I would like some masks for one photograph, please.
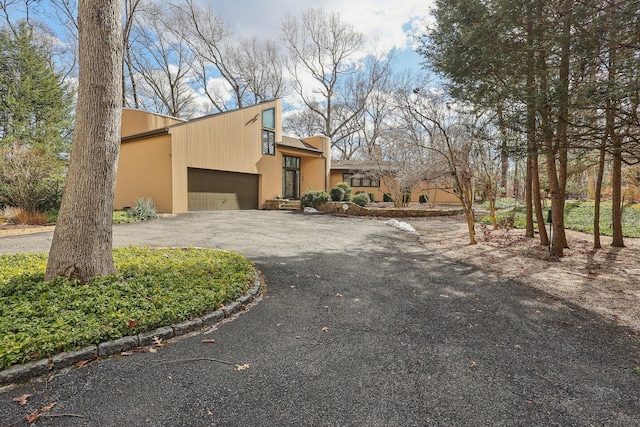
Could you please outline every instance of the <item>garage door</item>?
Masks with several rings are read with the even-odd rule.
[[[193,211],[222,210],[258,209],[258,175],[210,170],[204,169],[188,168],[188,210]]]

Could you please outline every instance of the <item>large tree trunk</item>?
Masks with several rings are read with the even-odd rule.
[[[560,245],[564,248],[568,248],[564,224],[564,210],[565,202],[568,165],[568,152],[569,140],[568,135],[570,99],[569,98],[570,76],[570,58],[571,52],[570,48],[572,21],[571,23],[572,9],[572,0],[565,0],[563,7],[563,26],[561,42],[561,50],[558,89],[558,107],[559,105],[556,139],[557,137],[557,178],[558,186],[554,201],[555,206],[551,208],[558,211],[556,216],[555,210],[553,219],[554,234],[551,239],[557,240],[556,244]]]
[[[122,89],[122,53],[121,0],[80,0],[78,5],[79,37],[79,80],[75,127],[67,181],[49,255],[46,273],[47,280],[57,277],[78,279],[85,283],[92,277],[116,273],[112,256],[112,223],[114,191],[120,140]]]
[[[553,231],[552,236],[551,249],[551,253],[559,257],[563,257],[565,245],[563,217],[564,213],[564,193],[561,189],[556,166],[557,148],[557,143],[554,147],[554,135],[551,127],[550,108],[546,105],[549,101],[545,99],[545,104],[541,105],[540,111],[542,132],[546,157],[547,174],[551,196],[552,226]],[[541,51],[539,64],[540,82],[543,94],[548,93],[547,71],[545,65],[546,58],[545,53]]]

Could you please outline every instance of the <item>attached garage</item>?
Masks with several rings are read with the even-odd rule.
[[[259,175],[213,170],[193,168],[188,168],[188,211],[238,210],[258,208]]]

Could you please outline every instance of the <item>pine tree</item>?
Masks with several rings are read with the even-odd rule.
[[[15,206],[28,211],[44,211],[59,207],[64,178],[64,154],[69,152],[69,136],[71,132],[73,93],[54,67],[52,50],[34,28],[23,22],[10,29],[0,29],[0,204]]]

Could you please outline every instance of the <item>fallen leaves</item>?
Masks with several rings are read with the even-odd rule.
[[[25,415],[26,420],[30,423],[33,423],[41,417],[41,415],[39,411],[37,410],[29,414]]]
[[[154,343],[153,345],[157,347],[163,347],[163,340],[156,335],[155,334],[152,338]]]
[[[128,319],[127,322],[127,328],[130,329],[134,328],[138,323],[138,321],[134,319]]]
[[[40,411],[43,412],[49,411],[51,409],[58,403],[56,402],[54,402],[50,404],[41,408]]]
[[[15,397],[11,400],[18,402],[21,406],[24,406],[29,398],[32,397],[32,394],[24,394],[18,397]]]
[[[164,347],[164,343],[163,340],[156,335],[152,336],[153,343],[152,345],[148,347],[148,352],[151,353],[157,353],[157,350]]]
[[[33,423],[40,418],[44,416],[43,412],[44,413],[52,409],[57,403],[58,402],[54,402],[50,404],[36,410],[26,415],[25,414],[25,418],[29,423]]]

